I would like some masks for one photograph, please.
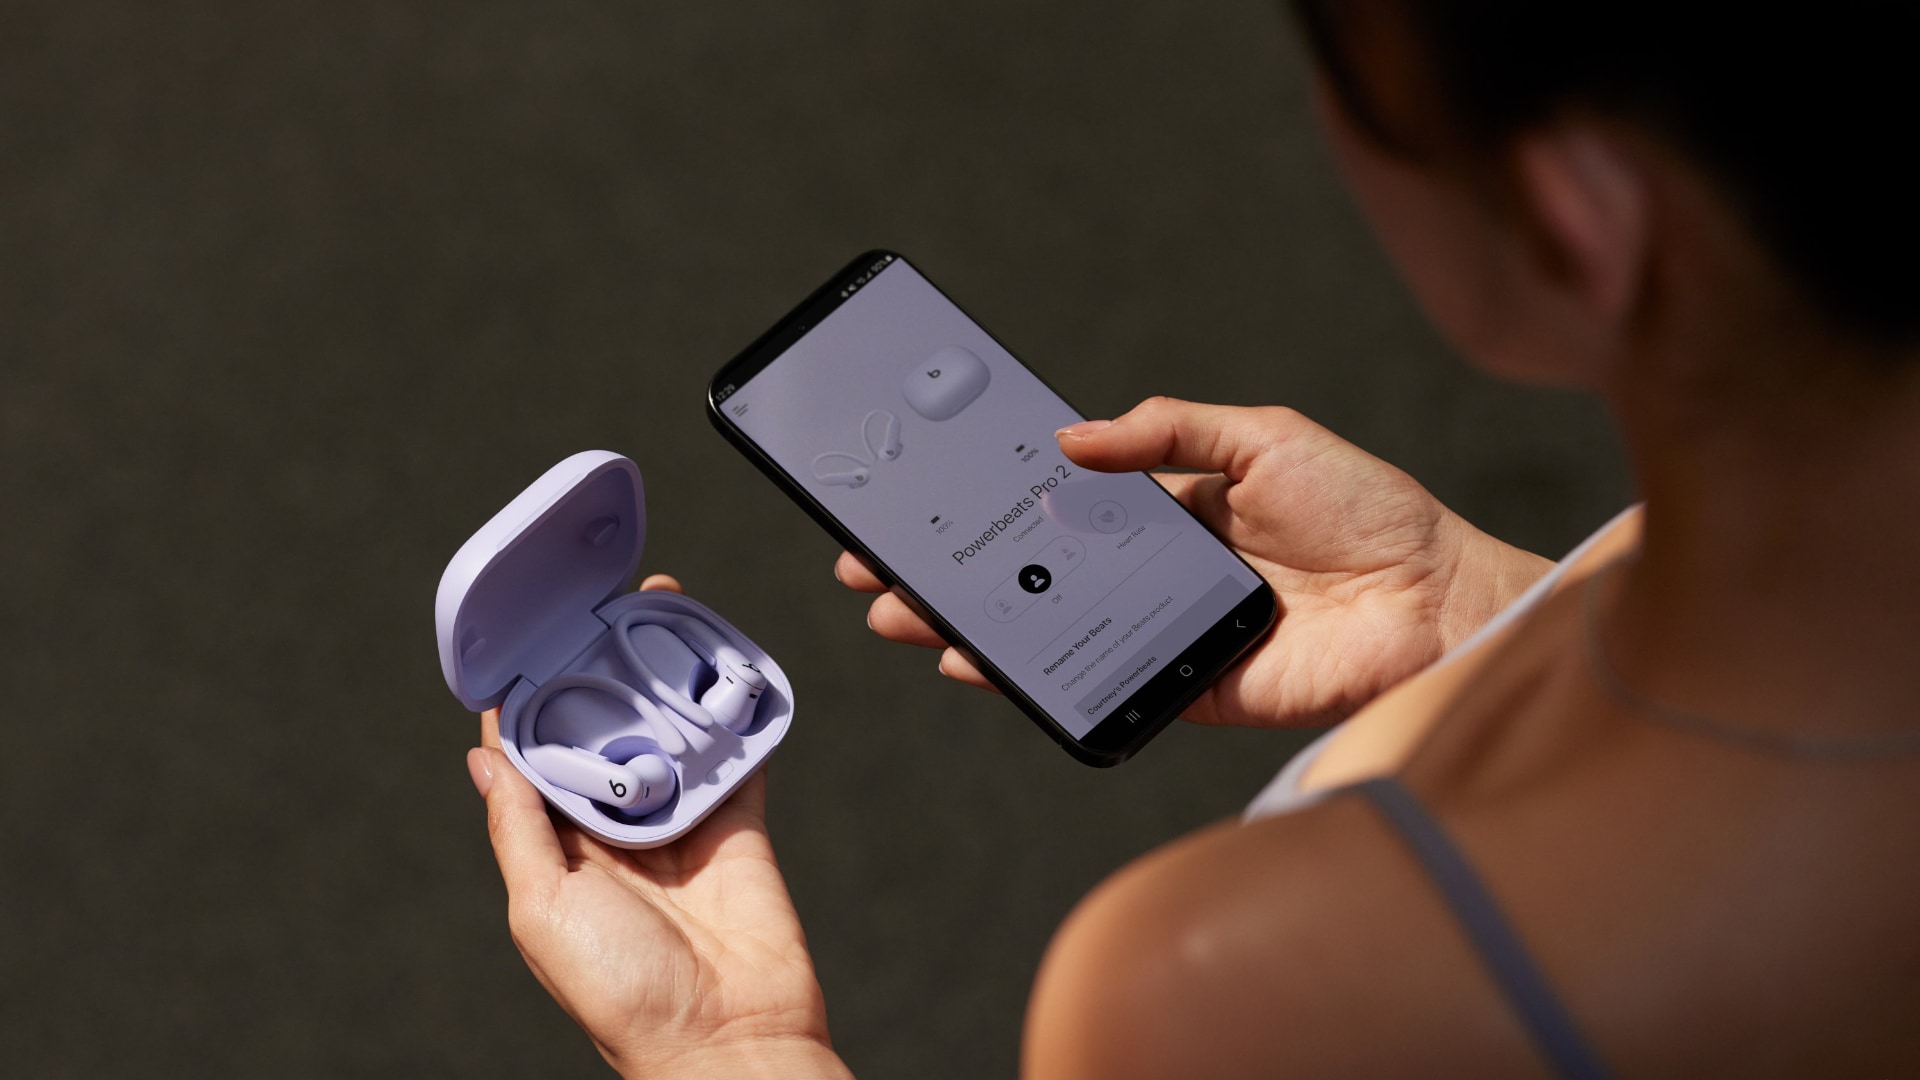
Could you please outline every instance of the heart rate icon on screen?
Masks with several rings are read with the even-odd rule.
[[[1096,504],[1090,511],[1089,519],[1094,529],[1102,533],[1115,533],[1126,527],[1127,519],[1125,508],[1118,503],[1110,500],[1106,500]]]

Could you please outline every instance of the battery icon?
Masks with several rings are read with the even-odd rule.
[[[939,515],[934,515],[930,520],[930,524],[936,524],[940,522],[941,518]]]

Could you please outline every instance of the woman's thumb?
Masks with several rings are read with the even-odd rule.
[[[1291,410],[1257,409],[1201,404],[1163,397],[1150,398],[1114,421],[1084,421],[1055,432],[1063,452],[1074,462],[1094,470],[1112,472],[1149,470],[1166,466],[1223,473],[1234,482],[1242,479],[1256,457],[1276,440],[1275,411],[1298,418]]]

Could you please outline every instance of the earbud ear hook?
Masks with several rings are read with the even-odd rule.
[[[671,800],[677,781],[673,767],[658,755],[642,752],[621,765],[585,748],[563,743],[538,743],[536,729],[540,713],[556,694],[567,689],[589,689],[602,692],[629,706],[646,723],[663,749],[677,756],[687,753],[687,741],[659,709],[631,688],[611,678],[589,674],[562,675],[541,685],[520,714],[520,753],[532,769],[550,783],[584,797],[643,815],[662,808]]]
[[[540,712],[555,694],[568,689],[592,689],[615,698],[639,716],[652,732],[655,740],[666,752],[677,757],[686,755],[690,749],[689,742],[677,724],[651,701],[627,684],[606,676],[582,673],[556,677],[541,685],[522,713],[521,731],[527,736],[536,736],[535,723]],[[534,742],[534,738],[522,738],[523,745]]]
[[[743,733],[752,725],[759,698],[770,684],[763,673],[718,631],[700,619],[677,613],[642,610],[625,613],[613,622],[616,645],[631,668],[647,683],[647,688],[667,706],[706,728],[717,722],[735,734]],[[658,625],[675,634],[714,669],[716,679],[696,703],[659,678],[640,656],[631,639],[631,628],[637,625]]]
[[[822,454],[816,457],[813,462],[814,477],[823,483],[854,488],[864,486],[870,479],[870,461],[853,454],[836,451]]]
[[[886,409],[875,409],[868,413],[862,422],[862,434],[867,450],[876,460],[889,461],[897,460],[902,452],[900,421],[896,415]]]

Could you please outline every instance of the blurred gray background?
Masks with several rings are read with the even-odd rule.
[[[1556,556],[1630,497],[1611,434],[1587,401],[1496,385],[1465,370],[1425,329],[1340,192],[1310,124],[1303,57],[1276,6],[1256,0],[903,3],[265,0],[242,4],[11,0],[0,15],[0,669],[7,689],[0,769],[0,1068],[10,1075],[595,1076],[604,1066],[518,958],[463,757],[477,729],[440,682],[430,607],[443,562],[504,501],[565,453],[598,446],[630,454],[645,472],[652,529],[642,569],[670,571],[777,655],[798,684],[798,719],[772,767],[772,831],[815,951],[838,1049],[862,1076],[977,1077],[1012,1073],[1026,991],[1049,933],[1082,893],[1131,856],[1239,808],[1303,740],[1299,735],[1177,727],[1118,771],[1078,766],[1003,701],[937,678],[934,654],[877,641],[829,570],[835,545],[709,430],[701,410],[705,378],[842,262],[871,245],[901,249],[1090,415],[1112,415],[1149,394],[1294,406],[1404,467],[1493,533]]]

